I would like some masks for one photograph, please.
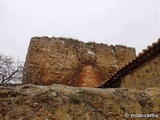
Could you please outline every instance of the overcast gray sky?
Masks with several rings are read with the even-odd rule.
[[[25,60],[27,50],[31,37],[37,36],[62,37],[66,37],[78,39],[86,42],[90,41],[94,41],[100,43],[112,44],[114,45],[119,44],[137,48],[136,49],[137,53],[138,53],[149,45],[156,41],[160,36],[160,0],[0,0],[0,53],[11,55],[22,60]]]

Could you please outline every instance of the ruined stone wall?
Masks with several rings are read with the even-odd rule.
[[[0,86],[0,120],[133,120],[141,120],[145,119],[146,120],[150,120],[154,119],[159,120],[160,118],[160,88],[149,88],[145,90],[141,90],[123,89],[124,88],[116,89],[109,89],[87,88],[83,88],[71,87],[60,85],[55,84],[51,86],[43,86],[27,85],[14,88],[8,88]],[[142,114],[150,114],[150,117],[141,117],[135,118],[137,117],[131,117],[131,113],[135,113],[139,116]]]
[[[127,63],[131,60],[136,57],[135,50],[136,49],[123,46],[115,45],[117,46],[109,46],[105,44],[97,44],[93,42],[87,43],[82,42],[77,40],[62,38],[36,37],[32,38],[29,46],[25,64],[23,83],[24,84],[30,83],[34,84],[49,85],[55,83],[59,84],[63,84],[73,86],[81,86],[92,87],[100,83],[106,79],[110,76],[121,67]]]
[[[160,86],[160,54],[158,55],[154,58],[143,64],[139,67],[127,75],[123,78],[122,77],[122,81],[120,87],[124,88],[128,88],[143,89],[150,87],[153,87]]]

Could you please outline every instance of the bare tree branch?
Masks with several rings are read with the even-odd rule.
[[[21,82],[22,80],[23,66],[23,62],[18,61],[20,60],[15,61],[13,58],[13,57],[2,55],[4,54],[0,54],[0,72],[2,75],[1,74],[1,79],[0,84],[4,84],[10,82],[18,82],[16,81]]]

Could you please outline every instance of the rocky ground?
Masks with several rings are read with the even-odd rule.
[[[146,119],[160,119],[160,88],[149,88],[144,90],[124,89],[123,88],[109,89],[86,88],[80,87],[79,88],[66,86],[62,85],[54,84],[51,86],[45,86],[27,85],[16,87],[0,87],[0,120],[124,120],[129,119],[127,120],[134,119],[132,120],[139,119],[137,120]],[[136,117],[131,115],[132,113],[136,113]],[[143,112],[143,116],[139,117],[141,116]],[[149,114],[154,114],[154,116]]]

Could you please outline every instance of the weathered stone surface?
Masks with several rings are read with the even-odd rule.
[[[141,89],[141,90],[145,89],[149,87],[160,87],[160,54],[157,55],[157,56],[143,64],[139,67],[133,71],[131,72],[123,78],[121,83],[120,87],[124,88],[128,88]]]
[[[115,88],[119,87],[124,88],[128,88],[141,89],[141,90],[145,89],[149,87],[160,87],[160,39],[158,39],[158,41],[153,43],[141,52],[136,58],[131,61],[110,77],[104,82],[103,82],[99,85],[98,85],[94,87],[101,88]]]
[[[125,120],[136,119],[140,120],[145,118],[130,118],[131,113],[142,114],[142,113],[147,114],[155,114],[154,118],[160,119],[160,88],[150,88],[143,90],[126,89],[122,88],[118,89],[108,89],[86,88],[80,87],[80,88],[64,86],[62,85],[55,84],[51,86],[46,86],[26,85],[14,88],[0,87],[0,120]],[[155,119],[148,117],[145,119]]]
[[[50,85],[54,83],[67,85],[72,86],[77,86],[92,87],[104,81],[105,80],[121,67],[127,63],[131,60],[136,57],[135,50],[136,49],[123,46],[109,46],[105,44],[98,44],[90,42],[91,43],[85,43],[77,40],[62,38],[35,37],[31,39],[31,40],[26,59],[25,67],[24,72],[23,84],[29,83],[43,85]]]

